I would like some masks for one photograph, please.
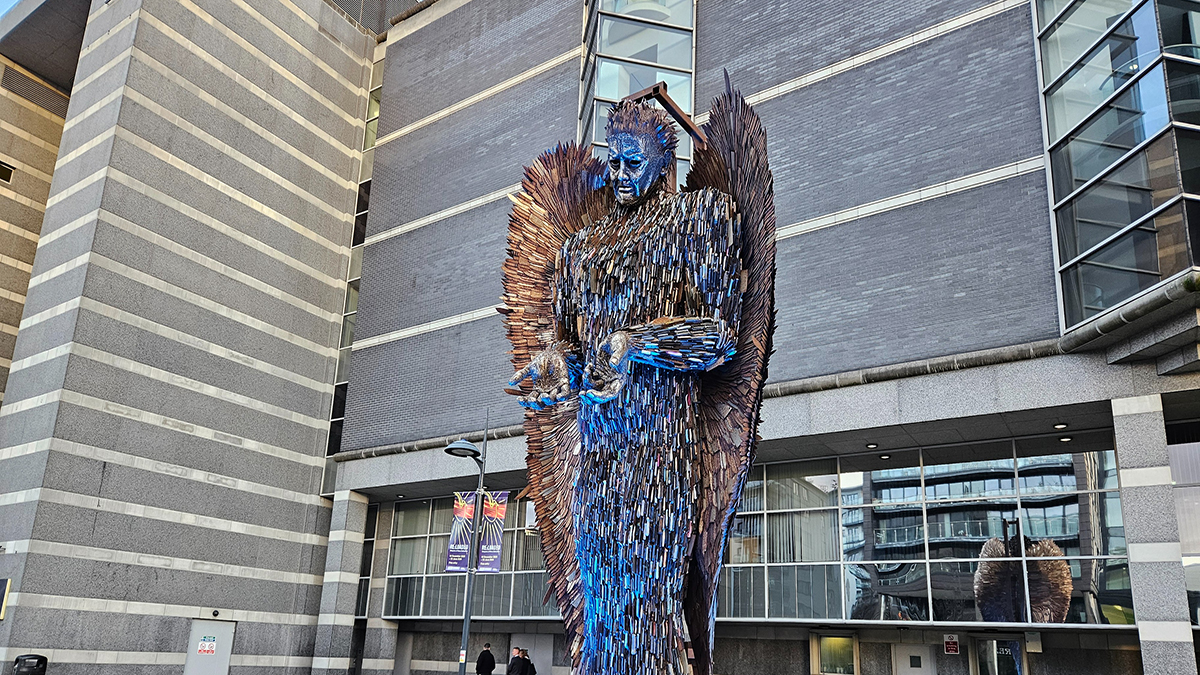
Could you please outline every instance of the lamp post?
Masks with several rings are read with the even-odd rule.
[[[473,459],[478,467],[478,482],[474,497],[474,510],[468,561],[467,581],[459,662],[459,675],[466,675],[467,662],[466,664],[472,610],[474,583],[478,565],[480,527],[483,504],[484,477],[486,465],[487,431],[486,426],[481,450],[471,443],[463,439],[454,442],[445,448],[446,454],[456,457]]]

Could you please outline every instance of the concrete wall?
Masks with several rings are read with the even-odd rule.
[[[47,653],[55,673],[179,673],[193,616],[237,620],[233,673],[265,672],[312,658],[330,515],[329,502],[318,497],[326,441],[369,70],[374,42],[321,0],[95,0],[90,14],[20,334],[0,422],[0,515],[8,550],[0,558],[0,576],[14,577],[15,603],[0,629],[0,663],[26,652]]]
[[[0,58],[0,121],[0,161],[14,168],[11,182],[0,182],[0,383],[7,379],[35,252],[49,193],[64,122],[63,114],[68,98],[7,58]]]

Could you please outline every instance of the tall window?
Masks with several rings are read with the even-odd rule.
[[[365,239],[369,207],[375,143],[381,98],[384,61],[380,60],[373,65],[366,113],[367,121],[365,131],[353,230],[351,254],[347,272],[347,282],[335,380],[335,387],[326,457],[331,457],[340,451],[350,368],[351,351],[354,335],[361,278],[363,243]],[[327,458],[323,487],[323,494],[331,494],[333,490],[334,462]]]
[[[1062,287],[1064,323],[1068,330],[1191,267],[1196,258],[1195,243],[1189,248],[1187,231],[1200,232],[1200,27],[1200,4],[1187,0],[1036,0],[1047,131],[1052,178],[1052,198],[1058,245],[1057,267]]]
[[[694,0],[589,0],[584,37],[587,53],[582,80],[582,104],[580,112],[581,136],[595,145],[598,156],[607,157],[605,134],[608,110],[622,98],[662,81],[667,84],[669,96],[688,113],[692,114],[693,96],[693,30]],[[691,137],[681,132],[679,137],[677,174],[680,178],[686,175],[691,156]]]
[[[395,503],[384,607],[384,617],[461,617],[465,598],[465,573],[445,572],[447,552],[453,516],[453,498]],[[472,614],[482,617],[558,617],[555,600],[543,603],[548,586],[532,502],[525,500],[509,503],[506,511],[500,573],[477,575]]]
[[[1128,624],[1133,622],[1115,459],[1110,430],[1051,437],[1021,439],[903,451],[884,452],[756,467],[747,483],[730,536],[720,592],[719,616],[729,618],[833,619],[873,621],[1034,622],[1029,606],[1038,607],[1038,588],[1026,581],[1046,559],[1069,566],[1073,585],[1067,623]],[[997,612],[976,602],[975,578],[985,558],[1002,563],[983,570],[1005,605]],[[1036,544],[1038,556],[1025,551]],[[1007,550],[999,542],[1014,542]]]

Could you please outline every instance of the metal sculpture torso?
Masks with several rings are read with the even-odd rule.
[[[774,218],[764,138],[756,116],[732,91],[714,104],[709,147],[697,152],[686,192],[673,191],[674,128],[663,112],[649,107],[620,104],[609,116],[609,171],[584,149],[561,145],[529,168],[511,220],[504,297],[517,374],[526,415],[530,495],[535,502],[551,586],[564,619],[575,674],[688,673],[684,644],[689,635],[696,653],[693,673],[711,674],[712,623],[716,613],[716,590],[728,526],[753,456],[754,433],[773,324]]]

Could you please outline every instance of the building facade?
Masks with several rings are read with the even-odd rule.
[[[475,488],[475,464],[442,453],[452,439],[488,440],[488,489],[511,490],[500,573],[478,577],[470,658],[488,641],[502,663],[511,645],[527,648],[541,673],[569,673],[558,609],[548,600],[536,520],[526,499],[521,409],[502,390],[512,370],[498,304],[509,200],[533,156],[561,141],[591,142],[602,156],[604,115],[612,102],[659,81],[701,123],[728,75],[764,119],[774,177],[778,223],[777,327],[755,465],[731,534],[721,592],[715,658],[720,675],[792,673],[914,674],[1197,673],[1193,630],[1200,620],[1200,326],[1200,117],[1200,4],[1184,0],[936,0],[913,3],[664,0],[364,2],[360,0],[128,0],[22,3],[0,21],[2,63],[59,98],[1,91],[22,122],[0,121],[0,157],[29,213],[0,202],[0,260],[23,307],[0,416],[0,577],[14,580],[0,639],[5,674],[18,654],[46,653],[53,672],[178,672],[211,629],[235,673],[432,673],[456,671],[466,578],[444,571],[455,491]],[[1070,602],[1046,620],[1045,570],[1057,570]],[[1026,543],[985,554],[996,537]],[[32,136],[43,155],[21,155]],[[680,177],[692,155],[680,144]]]

